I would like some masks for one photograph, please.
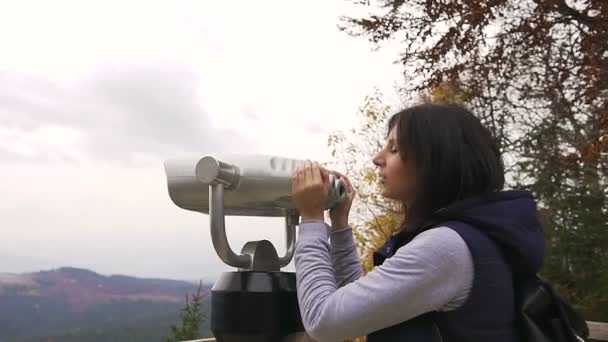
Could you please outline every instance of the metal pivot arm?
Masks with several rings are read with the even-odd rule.
[[[244,254],[238,255],[234,253],[229,244],[227,239],[225,227],[224,202],[224,184],[218,183],[210,185],[209,197],[209,212],[211,229],[211,233],[213,245],[216,252],[222,261],[230,266],[237,268],[244,269],[250,268],[252,261],[250,255]]]
[[[209,199],[209,213],[213,246],[221,260],[228,265],[243,270],[262,270],[266,271],[277,270],[288,265],[291,261],[295,252],[296,232],[296,226],[299,220],[299,214],[293,210],[288,211],[285,218],[286,248],[285,255],[279,258],[271,243],[265,240],[259,241],[251,241],[246,244],[240,254],[234,253],[229,244],[226,234],[224,207],[224,193],[225,185],[220,183],[210,184]]]
[[[296,226],[299,220],[299,214],[295,211],[289,211],[286,215],[285,225],[286,241],[286,251],[284,256],[280,257],[279,262],[281,268],[287,266],[291,261],[293,257],[295,251],[296,233]]]

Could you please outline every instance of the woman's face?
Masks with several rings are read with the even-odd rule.
[[[384,147],[373,159],[374,164],[379,168],[379,175],[382,188],[382,196],[399,201],[406,204],[412,199],[415,183],[415,169],[412,161],[407,159],[404,161],[401,157],[400,150],[397,141],[396,126],[391,129]]]

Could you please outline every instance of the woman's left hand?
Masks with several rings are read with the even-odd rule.
[[[303,220],[324,220],[324,212],[328,197],[329,180],[327,172],[323,172],[318,163],[308,161],[302,166],[297,168],[292,178],[292,191],[294,203]]]
[[[329,211],[329,217],[330,215],[332,229],[339,229],[344,228],[348,226],[349,216],[350,209],[356,194],[356,192],[350,180],[344,175],[336,171],[332,171],[335,175],[345,181],[347,186],[347,194],[346,198],[335,207]]]

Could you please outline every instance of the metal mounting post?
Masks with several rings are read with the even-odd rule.
[[[259,271],[278,271],[289,264],[293,257],[295,249],[296,233],[296,225],[298,224],[299,214],[294,211],[287,212],[285,220],[286,246],[286,251],[284,256],[279,258],[274,247],[268,240],[254,241],[248,242],[243,248],[240,254],[236,254],[231,248],[227,240],[225,223],[224,206],[224,192],[225,184],[216,183],[210,185],[209,198],[209,210],[211,235],[214,248],[221,260],[228,265],[242,270]]]

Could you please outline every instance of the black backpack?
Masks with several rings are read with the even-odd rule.
[[[584,319],[572,306],[561,297],[549,282],[537,275],[526,275],[514,274],[514,286],[517,309],[519,313],[518,321],[520,334],[524,342],[585,342],[589,335],[589,329]],[[481,228],[488,225],[465,216],[459,215],[457,211],[449,210],[441,210],[435,214],[435,223],[450,220],[463,222],[475,228]],[[500,247],[500,243],[494,242]]]
[[[516,280],[516,292],[518,308],[520,315],[520,330],[525,341],[532,342],[585,342],[589,335],[589,330],[587,324],[580,314],[575,311],[573,307],[560,296],[550,283],[538,276],[534,276],[524,280]]]

